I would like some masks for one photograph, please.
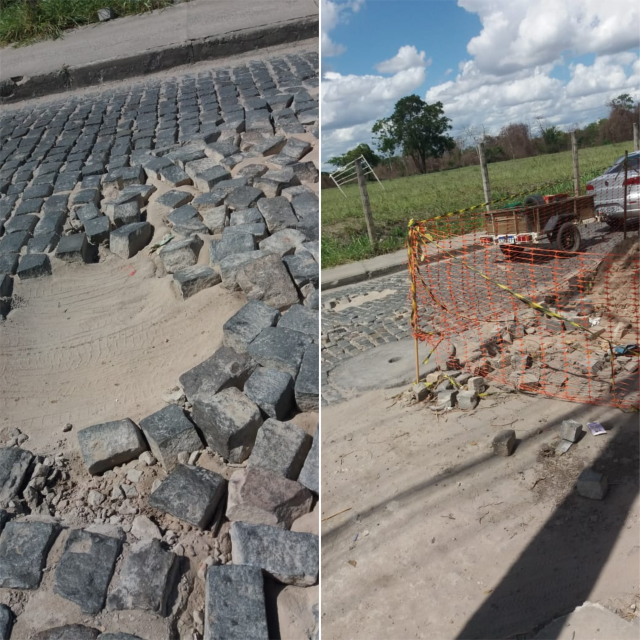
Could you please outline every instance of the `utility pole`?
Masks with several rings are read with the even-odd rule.
[[[488,212],[491,208],[490,204],[491,198],[491,189],[489,180],[488,169],[485,154],[484,142],[480,142],[477,147],[478,156],[479,155],[482,179],[483,188],[485,200],[487,203],[486,208]]]
[[[369,199],[365,177],[363,173],[360,157],[355,162],[357,177],[362,201],[363,209],[370,243],[375,252],[377,246],[375,228]]]

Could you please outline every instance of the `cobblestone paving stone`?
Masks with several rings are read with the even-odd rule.
[[[384,344],[413,336],[410,322],[411,312],[409,273],[400,273],[324,292],[322,296],[321,377],[322,405],[328,405],[345,399],[341,390],[331,383],[331,371],[342,362],[358,354]],[[469,253],[466,258],[467,263],[521,293],[531,293],[531,283],[535,282],[538,293],[547,285],[551,288],[574,272],[579,265],[579,259],[554,260],[551,267],[548,263],[533,265],[515,262],[505,262],[498,249],[492,249],[489,257],[485,250]],[[445,304],[460,306],[467,299],[483,300],[494,287],[462,266],[459,259],[448,259],[429,264],[427,280]],[[586,253],[602,254],[613,250],[622,238],[622,232],[611,232],[606,225],[594,223],[584,227],[582,232]],[[429,324],[434,315],[434,307],[421,304],[419,310],[421,328],[438,330]],[[507,312],[511,307],[512,299],[506,293],[500,297],[494,294],[492,300],[494,310],[501,303]]]
[[[338,364],[358,354],[383,344],[399,340],[411,336],[409,288],[408,274],[402,273],[371,280],[342,288],[338,291],[328,291],[322,295],[321,348],[321,364],[322,372],[321,385],[323,406],[343,399],[340,391],[329,382],[329,373]],[[390,291],[386,296],[366,301],[367,296],[384,291]],[[342,309],[335,309],[336,305],[349,304],[356,299],[362,303]]]
[[[245,132],[243,140],[250,136],[286,136],[314,132],[317,138],[318,100],[311,95],[317,88],[318,55],[313,51],[262,61],[254,61],[229,69],[217,69],[170,79],[150,80],[100,94],[52,101],[33,107],[3,108],[0,118],[0,274],[16,272],[15,256],[23,252],[52,252],[60,237],[78,232],[85,226],[69,217],[70,209],[85,204],[99,204],[103,189],[110,185],[123,186],[145,184],[145,174],[141,165],[153,161],[163,163],[159,171],[165,181],[176,186],[191,181],[178,165],[163,159],[167,153],[189,143],[204,145],[224,140],[232,143],[232,152],[221,153],[220,164],[227,169],[258,152],[235,148],[239,134]],[[284,168],[292,167],[295,175],[308,170],[304,162],[297,165],[299,155],[285,149],[276,162]]]
[[[269,321],[250,338],[260,338],[263,330],[274,338],[263,350],[264,362],[276,363],[260,369],[266,390],[276,389],[279,373],[276,353],[284,337],[303,345],[286,363],[290,384],[282,419],[309,408],[294,407],[295,380],[304,378],[304,403],[318,405],[318,389],[308,384],[304,346],[317,340],[319,202],[310,184],[319,181],[314,162],[308,162],[309,134],[318,138],[318,53],[302,52],[164,79],[149,79],[105,92],[2,110],[0,119],[0,309],[5,317],[24,277],[51,277],[50,261],[90,262],[101,259],[107,250],[127,260],[151,241],[152,233],[145,209],[155,188],[147,179],[156,178],[173,188],[158,199],[175,235],[157,256],[185,299],[212,285],[238,291],[252,304],[270,309]],[[7,600],[21,634],[30,599],[11,588],[20,578],[22,569],[7,544],[11,528],[26,514],[56,520],[68,541],[62,558],[50,557],[48,540],[40,545],[45,578],[39,588],[40,574],[29,588],[50,589],[49,573],[55,574],[55,593],[105,622],[103,607],[121,546],[128,563],[118,578],[121,600],[114,609],[147,609],[166,616],[170,637],[202,639],[205,618],[209,618],[207,633],[222,637],[220,628],[236,622],[197,606],[187,615],[186,602],[194,590],[194,573],[203,583],[210,566],[231,563],[230,519],[225,520],[226,480],[198,462],[203,458],[223,468],[230,459],[218,446],[227,431],[236,433],[252,422],[254,438],[244,435],[242,460],[248,456],[265,417],[243,391],[245,380],[259,367],[256,361],[225,346],[185,375],[199,383],[175,388],[168,408],[140,422],[146,434],[152,417],[158,422],[151,453],[137,425],[127,419],[127,435],[117,429],[122,421],[95,425],[78,432],[77,442],[91,440],[91,454],[81,448],[82,465],[72,470],[63,456],[36,456],[27,472],[15,461],[26,436],[16,429],[0,430],[0,459],[11,461],[11,469],[0,480],[0,559],[9,589],[0,589],[0,601]],[[95,564],[90,555],[103,557],[101,544],[113,548],[96,593],[88,593],[80,568]],[[301,467],[317,467],[317,447],[307,456],[313,439],[308,434],[289,482],[309,498],[300,513],[312,510],[311,493],[296,481]],[[220,404],[223,395],[227,399],[209,432],[200,424],[208,449],[192,425],[196,407]],[[278,579],[290,572],[290,558],[274,553],[268,558],[258,551],[247,564],[264,567]],[[274,233],[296,230],[296,241],[286,257],[259,244]],[[316,583],[318,536],[292,532],[305,538],[308,548],[305,586]],[[175,578],[173,555],[191,559],[191,572],[182,572],[172,611],[163,611]],[[220,248],[211,252],[211,266],[195,266],[204,237]],[[197,497],[208,500],[198,521],[176,512],[175,503],[193,511]],[[145,585],[136,568],[142,561],[155,576],[157,585]],[[285,456],[298,434],[285,435],[273,457]],[[278,483],[271,481],[270,488],[257,488],[279,505]],[[155,499],[169,483],[173,494],[169,505]],[[211,497],[189,486],[197,481],[211,485]],[[232,179],[231,172],[241,161],[256,162]],[[310,632],[317,634],[317,617],[309,604]],[[242,580],[228,597],[242,600]],[[194,197],[179,187],[193,184],[200,193]],[[34,537],[37,526],[28,523],[24,535]],[[142,560],[132,555],[140,546],[146,551]],[[167,455],[175,457],[166,476]],[[120,618],[105,618],[113,626]],[[237,413],[243,407],[250,418]]]

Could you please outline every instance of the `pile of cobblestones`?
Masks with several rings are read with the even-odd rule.
[[[289,530],[297,519],[310,512],[319,494],[317,429],[314,439],[287,419],[295,410],[317,408],[308,393],[295,393],[292,375],[283,371],[296,359],[289,356],[273,369],[262,367],[248,354],[242,355],[225,346],[204,362],[180,377],[182,392],[174,402],[136,424],[128,419],[86,427],[77,433],[82,464],[92,478],[87,481],[85,473],[74,473],[64,455],[36,456],[18,445],[22,433],[7,433],[9,447],[0,449],[0,588],[19,591],[39,589],[45,567],[55,572],[53,593],[78,605],[83,613],[96,617],[101,611],[142,610],[161,616],[177,615],[167,604],[178,583],[180,562],[195,562],[207,593],[204,611],[195,632],[206,637],[225,637],[226,626],[237,626],[239,618],[247,637],[268,637],[262,572],[279,582],[299,586],[313,586],[318,580],[318,536]],[[48,554],[58,536],[66,536],[62,553],[53,570]],[[7,639],[15,612],[2,604]],[[201,465],[213,456],[224,469],[224,475]],[[224,332],[236,340],[238,318],[233,318]]]
[[[433,343],[446,336],[458,362],[454,368],[444,363],[440,371],[465,371],[493,382],[490,391],[509,388],[569,397],[606,398],[610,392],[611,372],[606,364],[608,349],[592,344],[586,345],[587,336],[570,324],[547,317],[522,305],[514,314],[513,298],[465,267],[469,265],[513,289],[557,310],[587,328],[602,320],[597,328],[618,341],[615,328],[620,319],[607,319],[616,316],[606,295],[599,294],[598,299],[585,299],[581,289],[604,256],[619,251],[623,238],[620,232],[611,232],[604,224],[592,223],[582,231],[587,242],[584,257],[578,254],[549,265],[548,261],[506,263],[499,251],[478,251],[467,253],[463,262],[444,255],[432,258],[422,275],[449,313],[445,316],[421,288],[418,302],[419,322],[422,333],[433,335]],[[384,344],[411,337],[411,306],[408,273],[400,273],[328,291],[323,295],[321,348],[323,405],[339,402],[349,395],[332,381],[332,371],[350,358]],[[616,375],[627,378],[637,370],[637,358],[616,357]],[[566,283],[565,299],[557,301],[558,282]],[[479,318],[476,326],[468,321],[468,316]],[[630,331],[625,339],[633,343],[634,335]]]

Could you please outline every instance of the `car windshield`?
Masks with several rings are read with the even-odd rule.
[[[620,172],[624,172],[624,155],[622,158],[617,160],[615,164],[606,171],[604,175],[611,174],[615,174]],[[633,156],[628,158],[628,171],[636,171],[636,172],[640,170],[640,156]]]

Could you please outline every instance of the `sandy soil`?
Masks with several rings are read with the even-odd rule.
[[[19,427],[30,439],[22,446],[42,455],[63,452],[70,459],[69,468],[79,496],[85,494],[91,479],[79,459],[76,431],[91,424],[128,417],[136,421],[165,406],[162,396],[177,384],[180,374],[207,358],[222,344],[222,324],[246,303],[242,292],[232,293],[220,286],[207,289],[183,302],[171,286],[171,277],[163,276],[158,261],[145,251],[127,262],[111,255],[94,265],[66,265],[54,260],[54,275],[50,278],[15,284],[19,303],[0,327],[0,434],[4,427]],[[52,552],[41,588],[20,599],[18,625],[14,633],[27,634],[62,624],[83,623],[108,631],[123,631],[158,640],[182,636],[194,613],[204,606],[203,582],[195,575],[208,550],[196,548],[197,556],[183,560],[185,576],[173,598],[173,615],[165,620],[141,611],[105,612],[96,617],[83,616],[77,606],[52,593],[53,571],[67,535],[61,535]],[[318,599],[318,589],[286,588],[269,582],[268,595],[272,602],[273,620],[278,620],[284,639],[305,638],[315,623],[309,609]],[[198,463],[229,478],[233,470],[205,452]],[[319,414],[303,413],[292,417],[292,422],[314,435]],[[295,523],[295,530],[318,533],[318,509]],[[147,509],[143,510],[164,528],[168,524],[180,532],[180,522]],[[167,231],[151,205],[149,215],[155,226],[154,243]],[[14,607],[18,603],[10,591],[1,599]],[[208,261],[208,245],[204,245],[199,262]],[[73,423],[73,431],[64,434],[62,430],[66,423]],[[79,527],[84,523],[71,520],[68,524]]]
[[[18,427],[30,437],[28,445],[36,451],[48,449],[60,436],[63,426],[69,422],[79,429],[98,422],[128,417],[137,420],[162,407],[161,395],[177,384],[179,375],[211,355],[221,344],[223,323],[244,305],[243,296],[215,286],[183,302],[174,292],[170,278],[155,278],[155,264],[144,254],[126,262],[112,255],[103,262],[92,265],[66,265],[54,260],[53,277],[18,283],[14,290],[20,301],[0,329],[0,426]]]
[[[638,415],[607,408],[515,395],[484,400],[477,410],[467,413],[456,411],[437,418],[424,404],[407,407],[388,399],[400,390],[370,392],[350,401],[323,409],[322,480],[322,635],[324,639],[487,638],[529,638],[538,626],[588,600],[597,601],[626,617],[635,615],[629,607],[640,598],[638,464]],[[548,456],[544,446],[556,444],[561,420],[571,418],[584,423],[599,419],[610,432],[598,438],[588,434],[562,457]],[[611,486],[605,501],[595,501],[578,496],[574,489],[577,476],[586,465],[606,473]],[[515,428],[519,446],[510,458],[493,457],[489,447],[493,436],[504,428]]]
[[[161,395],[177,384],[179,375],[208,357],[221,345],[223,324],[246,303],[242,292],[229,292],[221,286],[210,288],[185,301],[176,294],[157,257],[149,249],[169,232],[165,217],[155,204],[156,199],[171,189],[165,183],[151,179],[146,182],[157,187],[147,207],[147,219],[155,228],[151,244],[127,262],[105,251],[98,263],[90,265],[68,265],[52,259],[53,277],[23,282],[15,280],[15,307],[0,328],[0,427],[17,427],[29,436],[35,451],[49,448],[61,435],[61,429],[68,422],[79,428],[102,421],[124,418],[140,419],[162,406]],[[302,160],[318,162],[317,140],[311,133],[293,136],[311,143],[312,149]],[[264,164],[269,168],[280,169],[266,158],[249,158],[232,170],[232,177],[246,164]],[[205,240],[197,263],[208,264],[210,236],[200,236]],[[198,195],[196,187],[182,186],[180,190]],[[103,201],[108,201],[117,190],[103,192]],[[304,183],[317,193],[318,183]],[[313,424],[307,428],[313,434]]]

